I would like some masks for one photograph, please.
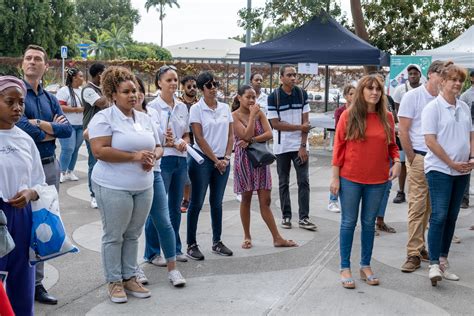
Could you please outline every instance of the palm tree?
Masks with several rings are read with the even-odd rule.
[[[108,39],[108,45],[110,48],[112,57],[115,59],[118,56],[123,54],[121,53],[126,53],[126,46],[130,41],[127,30],[124,26],[117,28],[114,22],[111,26],[110,30],[104,30],[105,35]]]
[[[163,20],[165,17],[164,9],[167,4],[170,8],[172,8],[174,4],[177,8],[181,8],[180,7],[177,1],[178,0],[147,0],[145,4],[145,8],[146,8],[148,12],[151,7],[156,7],[156,9],[159,13],[159,17],[161,25],[161,37],[160,46],[163,47]]]

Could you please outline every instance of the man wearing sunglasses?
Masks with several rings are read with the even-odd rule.
[[[470,74],[470,77],[471,87],[468,89],[461,95],[460,100],[466,103],[470,108],[471,112],[471,116],[474,122],[474,70],[471,70],[469,76]],[[468,183],[465,190],[462,202],[461,207],[465,209],[469,207],[469,199],[470,183],[470,179],[469,177]],[[474,225],[470,228],[474,229]]]
[[[197,89],[196,78],[191,75],[186,75],[181,81],[182,89],[183,93],[178,99],[182,102],[188,107],[188,112],[192,105],[198,102],[199,100],[197,96]],[[181,212],[184,213],[186,212],[189,206],[190,195],[191,185],[188,173],[187,174],[183,196],[183,200],[181,204]],[[194,139],[191,128],[189,134],[190,140],[190,144],[193,145],[194,143]]]

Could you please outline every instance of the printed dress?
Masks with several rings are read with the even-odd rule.
[[[261,189],[271,190],[272,183],[271,182],[271,175],[270,166],[264,166],[256,168],[252,167],[247,155],[246,149],[239,146],[237,144],[241,139],[235,135],[234,140],[234,172],[233,176],[234,180],[234,192],[239,194],[244,192],[260,190]],[[259,120],[256,119],[254,135],[257,136],[263,134],[264,130],[262,124]]]

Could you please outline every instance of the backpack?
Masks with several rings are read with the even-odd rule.
[[[275,95],[275,99],[276,109],[278,117],[278,120],[281,121],[280,112],[280,92],[281,88],[279,87],[274,90]],[[303,89],[297,86],[293,87],[299,92],[301,99],[302,103],[304,103],[304,98]],[[282,131],[278,130],[278,144],[281,144],[281,132]],[[301,112],[302,111],[303,113],[303,105],[305,104],[302,104]]]

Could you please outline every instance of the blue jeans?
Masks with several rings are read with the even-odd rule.
[[[384,218],[388,202],[391,189],[392,185],[392,181],[388,181],[386,187],[383,197],[380,204],[379,211],[378,209],[377,217],[381,217]]]
[[[154,183],[153,187],[154,193],[150,212],[145,225],[145,252],[144,257],[148,262],[152,261],[154,257],[160,255],[160,244],[163,249],[165,259],[168,261],[176,261],[176,246],[175,233],[172,225],[170,221],[167,199],[164,183],[160,172],[154,171]]]
[[[91,197],[95,197],[95,195],[92,186],[91,177],[93,168],[97,161],[93,155],[89,141],[86,141],[86,145],[88,152],[88,181],[89,189]]]
[[[338,196],[337,194],[335,195],[331,193],[330,192],[329,201],[332,202],[338,202]]]
[[[79,148],[82,144],[83,140],[83,129],[82,125],[72,125],[72,135],[68,138],[59,138],[59,140],[61,147],[60,160],[59,158],[60,164],[61,172],[72,171],[74,170],[77,161]]]
[[[362,228],[361,235],[361,259],[360,263],[361,267],[370,266],[371,259],[374,240],[375,228],[375,220],[382,199],[387,186],[387,183],[377,184],[362,184],[350,181],[340,176],[340,186],[341,214],[340,237],[340,245],[341,269],[350,269],[350,259],[353,241],[354,231],[356,226],[359,213],[359,207],[361,203],[361,224]]]
[[[211,219],[213,235],[213,244],[221,240],[222,226],[222,202],[230,170],[230,163],[223,175],[219,173],[218,169],[214,167],[214,162],[203,155],[205,161],[200,165],[192,158],[188,156],[189,175],[191,182],[191,199],[187,214],[187,244],[192,245],[196,243],[196,234],[199,215],[205,198],[208,187],[210,192],[209,196]]]
[[[183,192],[187,174],[187,161],[185,157],[171,156],[166,156],[161,159],[161,173],[168,199],[168,203],[169,217],[175,233],[176,245],[176,254],[182,254],[182,247],[179,232],[181,220],[181,208],[180,208],[183,196]]]
[[[447,257],[448,255],[455,228],[456,223],[465,188],[467,184],[470,175],[452,176],[436,171],[431,171],[426,174],[429,189],[432,211],[430,219],[430,227],[428,233],[428,241],[430,264],[439,264],[439,257]]]

